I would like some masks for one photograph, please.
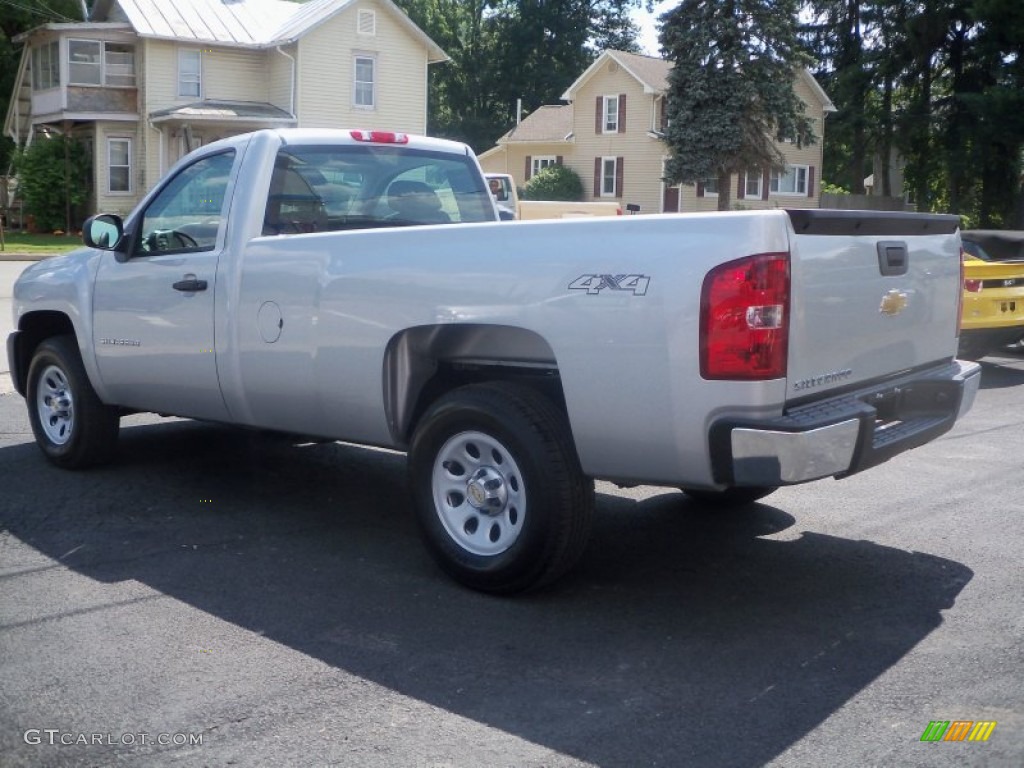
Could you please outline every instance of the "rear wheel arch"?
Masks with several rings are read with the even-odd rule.
[[[383,370],[384,405],[389,427],[396,444],[407,445],[419,421],[432,404],[449,392],[467,384],[502,381],[514,381],[540,391],[564,411],[564,397],[554,353],[549,344],[537,333],[519,327],[485,324],[447,324],[409,328],[393,336],[386,348]]]

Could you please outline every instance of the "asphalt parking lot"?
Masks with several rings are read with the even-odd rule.
[[[400,455],[337,444],[301,447],[214,426],[139,415],[125,420],[118,463],[102,470],[70,474],[48,467],[31,441],[23,402],[14,394],[0,394],[0,681],[0,763],[9,766],[189,765],[484,766],[1019,766],[1024,763],[1024,574],[1021,563],[1024,354],[990,359],[974,412],[942,439],[857,477],[785,489],[739,514],[714,514],[667,488],[620,490],[601,483],[595,533],[582,565],[550,591],[520,599],[494,599],[460,589],[437,572],[416,538]],[[924,743],[920,738],[931,721],[996,721],[987,743]]]

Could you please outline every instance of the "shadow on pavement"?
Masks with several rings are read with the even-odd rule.
[[[1019,363],[1009,358],[1004,361],[997,359],[985,358],[980,361],[982,369],[981,389],[1000,389],[1024,384],[1024,368],[1018,367]]]
[[[792,526],[793,518],[765,503],[729,513],[710,513],[677,492],[638,502],[601,494],[594,535],[582,565],[548,592],[517,599],[494,599],[461,589],[437,572],[418,540],[405,487],[405,457],[335,444],[299,447],[213,426],[185,422],[123,429],[118,464],[84,474],[46,469],[33,444],[1,449],[0,461],[10,469],[0,507],[2,525],[24,542],[86,576],[105,582],[134,579],[190,605],[395,691],[600,766],[668,765],[723,766],[758,766],[768,762],[836,711],[933,631],[973,573],[958,562],[809,532],[794,541],[761,538]]]

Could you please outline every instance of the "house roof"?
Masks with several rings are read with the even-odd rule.
[[[571,105],[546,105],[540,107],[525,118],[515,127],[498,140],[499,144],[511,142],[556,143],[568,142],[573,129],[573,111]]]
[[[643,85],[645,93],[656,94],[664,92],[668,87],[667,76],[672,67],[671,62],[660,58],[614,50],[605,50],[560,97],[564,100],[572,101],[576,90],[592,77],[607,63],[612,62],[616,63]]]
[[[291,124],[295,124],[295,118],[287,112],[271,104],[262,102],[210,101],[202,101],[155,111],[150,113],[150,118],[155,123],[173,120],[204,121],[246,121],[257,120],[262,122],[275,121]]]
[[[672,62],[660,58],[613,50],[605,50],[560,97],[564,100],[572,101],[576,92],[580,87],[601,70],[602,66],[609,62],[614,62],[638,81],[643,87],[645,93],[656,95],[664,93],[668,88],[668,75],[672,68]],[[836,112],[836,108],[809,70],[802,68],[799,74],[822,104],[824,112]]]
[[[92,20],[126,20],[140,37],[246,47],[263,48],[292,43],[355,3],[357,0],[310,0],[300,3],[283,0],[97,0],[91,15]],[[432,63],[449,59],[445,52],[391,0],[375,0],[378,6],[388,12],[416,39],[428,49],[428,61]]]

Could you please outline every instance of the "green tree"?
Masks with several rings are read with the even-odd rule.
[[[479,152],[490,148],[498,138],[515,124],[517,100],[521,99],[527,113],[544,104],[558,103],[563,92],[606,47],[637,51],[637,30],[627,14],[640,0],[397,0],[414,21],[444,49],[452,61],[430,67],[428,130],[432,134],[465,141]]]
[[[673,64],[668,79],[665,140],[672,154],[666,164],[665,180],[672,184],[718,179],[718,210],[731,209],[730,174],[781,167],[785,162],[774,142],[776,135],[794,137],[800,144],[816,141],[804,105],[793,89],[796,72],[811,61],[798,42],[797,0],[685,0],[661,17],[661,49]]]
[[[19,67],[23,45],[11,42],[14,37],[39,25],[50,22],[82,22],[80,3],[75,0],[25,0],[25,2],[10,2],[0,3],[0,99],[0,121],[5,117]],[[6,135],[0,138],[0,175],[5,174],[11,161],[15,145]]]
[[[584,194],[583,184],[579,174],[570,168],[563,165],[551,165],[540,170],[527,181],[524,190],[523,199],[532,200],[549,200],[579,202],[583,200]]]
[[[19,193],[25,203],[26,213],[35,216],[37,228],[44,231],[71,230],[80,219],[78,213],[87,200],[89,187],[89,157],[83,145],[72,139],[60,136],[50,137],[41,136],[36,138],[28,148],[15,153],[14,164],[19,180]]]

